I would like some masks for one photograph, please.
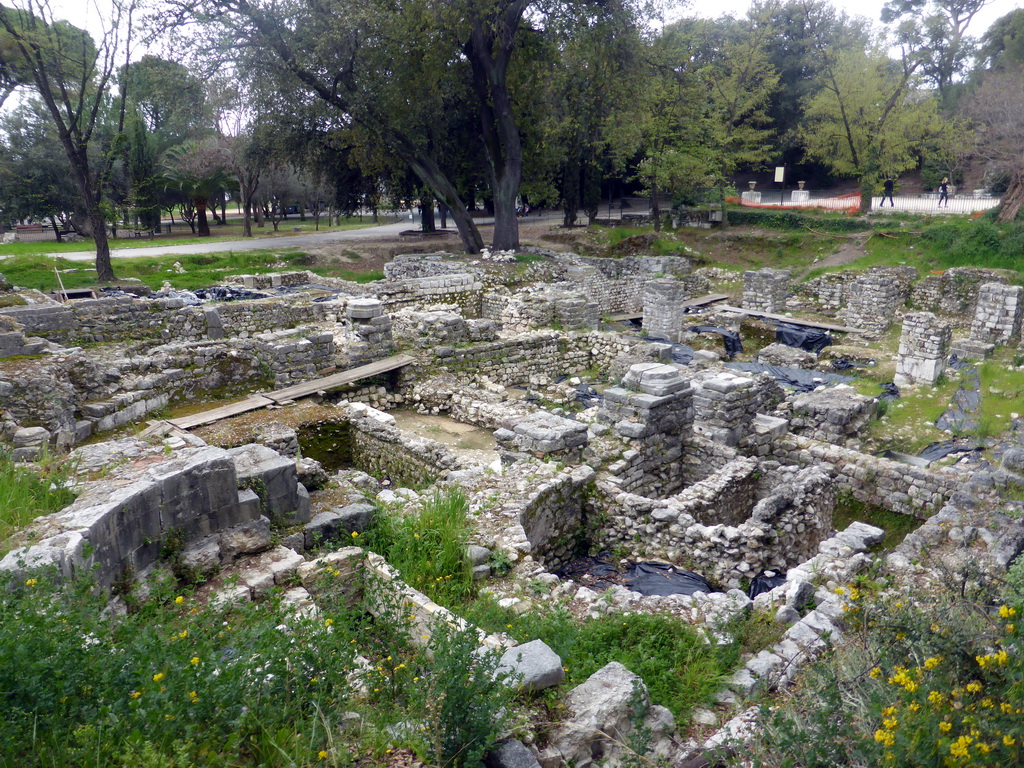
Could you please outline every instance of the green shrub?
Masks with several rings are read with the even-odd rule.
[[[184,594],[175,597],[170,584],[155,588],[154,597],[129,616],[117,617],[104,612],[106,598],[85,581],[58,585],[42,574],[15,582],[10,575],[0,576],[0,721],[4,723],[0,749],[0,764],[29,766],[192,765],[312,765],[328,746],[334,721],[351,697],[349,676],[353,669],[354,646],[336,636],[325,622],[302,619],[275,597],[260,604],[241,604],[225,611],[202,605]]]
[[[858,589],[845,590],[847,615],[852,617],[849,642],[804,672],[781,702],[762,711],[765,732],[751,758],[756,766],[798,765],[807,768],[842,766],[1021,766],[1023,762],[1021,720],[1024,709],[1024,664],[1021,657],[1020,604],[996,608],[973,601],[953,583],[941,594],[916,593],[913,598],[892,596],[871,603]]]
[[[0,448],[0,553],[4,542],[16,531],[24,527],[37,517],[59,511],[72,502],[76,496],[66,487],[73,469],[65,463],[52,461],[45,457],[39,462],[37,470],[14,462],[10,454]]]
[[[454,488],[443,493],[435,492],[433,496],[423,500],[419,512],[406,515],[386,509],[378,509],[372,526],[365,536],[365,545],[385,558],[387,562],[399,571],[404,581],[440,604],[454,608],[473,596],[474,590],[471,567],[466,550],[469,531],[468,502],[461,489]]]

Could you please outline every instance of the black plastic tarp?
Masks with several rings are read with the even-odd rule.
[[[854,381],[854,377],[816,371],[809,371],[804,369],[773,366],[761,363],[729,363],[724,367],[749,373],[767,373],[777,380],[780,384],[794,389],[798,392],[809,392],[824,384],[831,384],[848,383]]]
[[[722,328],[711,326],[700,325],[687,328],[686,330],[697,333],[713,333],[721,335],[723,337],[727,358],[731,360],[736,354],[743,352],[742,343],[738,333]]]
[[[625,583],[630,590],[648,596],[691,595],[698,592],[711,593],[713,590],[705,578],[693,572],[677,568],[669,564],[653,562],[641,562],[632,566],[626,575]]]
[[[797,326],[784,323],[778,323],[776,329],[776,341],[788,346],[797,348],[817,354],[823,349],[833,343],[831,336],[824,331],[804,326]]]
[[[901,395],[899,388],[892,381],[881,385],[882,392],[878,397],[879,400],[892,400],[899,399]]]
[[[966,440],[961,438],[945,441],[932,443],[920,452],[918,456],[929,461],[935,461],[953,454],[976,452],[984,450],[984,446],[980,446],[974,440]]]
[[[267,298],[273,294],[258,292],[243,288],[239,288],[222,286],[215,286],[207,289],[197,289],[194,293],[198,298],[207,301],[224,301],[249,300]]]
[[[673,363],[684,365],[688,365],[692,362],[694,351],[692,347],[679,343],[671,342],[665,339],[656,337],[643,337],[642,341],[667,344],[671,347],[670,354]]]
[[[770,576],[763,574],[751,579],[748,591],[748,598],[753,599],[760,594],[768,592],[776,587],[786,583],[786,575],[776,574]]]
[[[981,408],[980,377],[976,369],[962,375],[962,383],[955,393],[952,402],[949,407],[936,421],[936,427],[945,431],[969,431],[978,428]]]

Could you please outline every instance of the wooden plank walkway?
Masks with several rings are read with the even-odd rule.
[[[173,426],[187,430],[237,415],[269,406],[275,404],[275,401],[261,395],[255,395],[242,400],[231,403],[206,411],[179,418],[166,420]]]
[[[415,362],[416,358],[406,355],[397,355],[325,377],[261,395],[256,395],[202,412],[161,422],[185,430],[211,423],[233,416],[270,406],[274,406],[323,391],[334,389],[359,380],[391,371]],[[159,428],[155,425],[150,425],[155,433]]]
[[[752,311],[728,305],[720,305],[718,309],[747,316],[775,320],[790,324],[848,333],[866,333],[865,329],[844,326],[759,311]]]
[[[323,391],[334,389],[359,380],[391,371],[415,362],[416,358],[406,355],[398,355],[342,372],[323,378],[299,384],[280,390],[266,394],[266,397],[277,403],[293,400]]]
[[[681,307],[699,307],[730,298],[727,294],[709,294],[707,295],[683,301]],[[609,316],[609,320],[616,322],[624,322],[632,320],[642,320],[643,313],[622,313]]]

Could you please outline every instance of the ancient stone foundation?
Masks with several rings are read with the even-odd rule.
[[[774,313],[779,313],[785,310],[786,297],[789,291],[791,276],[787,270],[763,269],[758,271],[745,271],[743,278],[743,293],[742,306],[748,310]]]
[[[935,315],[929,312],[907,313],[904,321],[898,351],[898,357],[894,382],[899,386],[910,384],[934,385],[945,370],[950,348],[951,330],[948,324],[939,320]]]

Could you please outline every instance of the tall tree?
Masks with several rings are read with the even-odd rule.
[[[121,24],[130,17],[134,6],[115,0],[107,30],[97,46],[88,33],[56,20],[48,0],[20,0],[22,5],[15,8],[0,7],[0,26],[6,33],[9,49],[15,51],[32,89],[38,93],[48,111],[70,165],[72,177],[81,197],[89,234],[94,238],[96,249],[96,269],[99,281],[106,282],[114,279],[105,219],[101,205],[103,166],[94,162],[90,155],[90,148],[121,47]]]
[[[1016,219],[1024,205],[1024,154],[1021,150],[1021,137],[1024,133],[1024,65],[986,73],[981,85],[968,104],[967,114],[981,126],[978,132],[978,151],[991,170],[1009,177],[999,216],[1000,221],[1010,221]]]
[[[909,49],[920,63],[920,70],[926,80],[937,88],[943,103],[947,102],[950,87],[956,77],[964,72],[972,57],[976,46],[975,41],[965,33],[978,12],[987,4],[990,0],[889,0],[882,9],[881,20],[887,24],[895,24],[895,41]]]
[[[221,193],[230,182],[230,175],[218,140],[212,137],[202,141],[190,140],[167,151],[162,162],[162,168],[166,186],[176,189],[190,200],[196,211],[199,237],[211,236],[207,214],[211,199]]]
[[[1024,64],[1024,8],[1019,8],[997,19],[982,36],[977,54],[979,68],[998,69]]]
[[[0,118],[0,209],[8,220],[32,218],[49,220],[56,233],[57,241],[61,240],[60,232],[72,225],[73,213],[82,206],[75,190],[67,184],[70,169],[44,105],[37,98],[29,98]]]
[[[897,173],[915,166],[918,160],[917,151],[924,140],[946,130],[938,117],[938,106],[934,98],[915,89],[921,60],[905,49],[899,60],[890,59],[879,44],[865,51],[857,45],[835,50],[812,22],[810,30],[815,43],[813,50],[819,66],[819,90],[808,99],[805,108],[805,126],[801,133],[808,157],[826,163],[836,174],[858,178],[861,185],[861,211],[869,210],[873,192],[883,174]]]

